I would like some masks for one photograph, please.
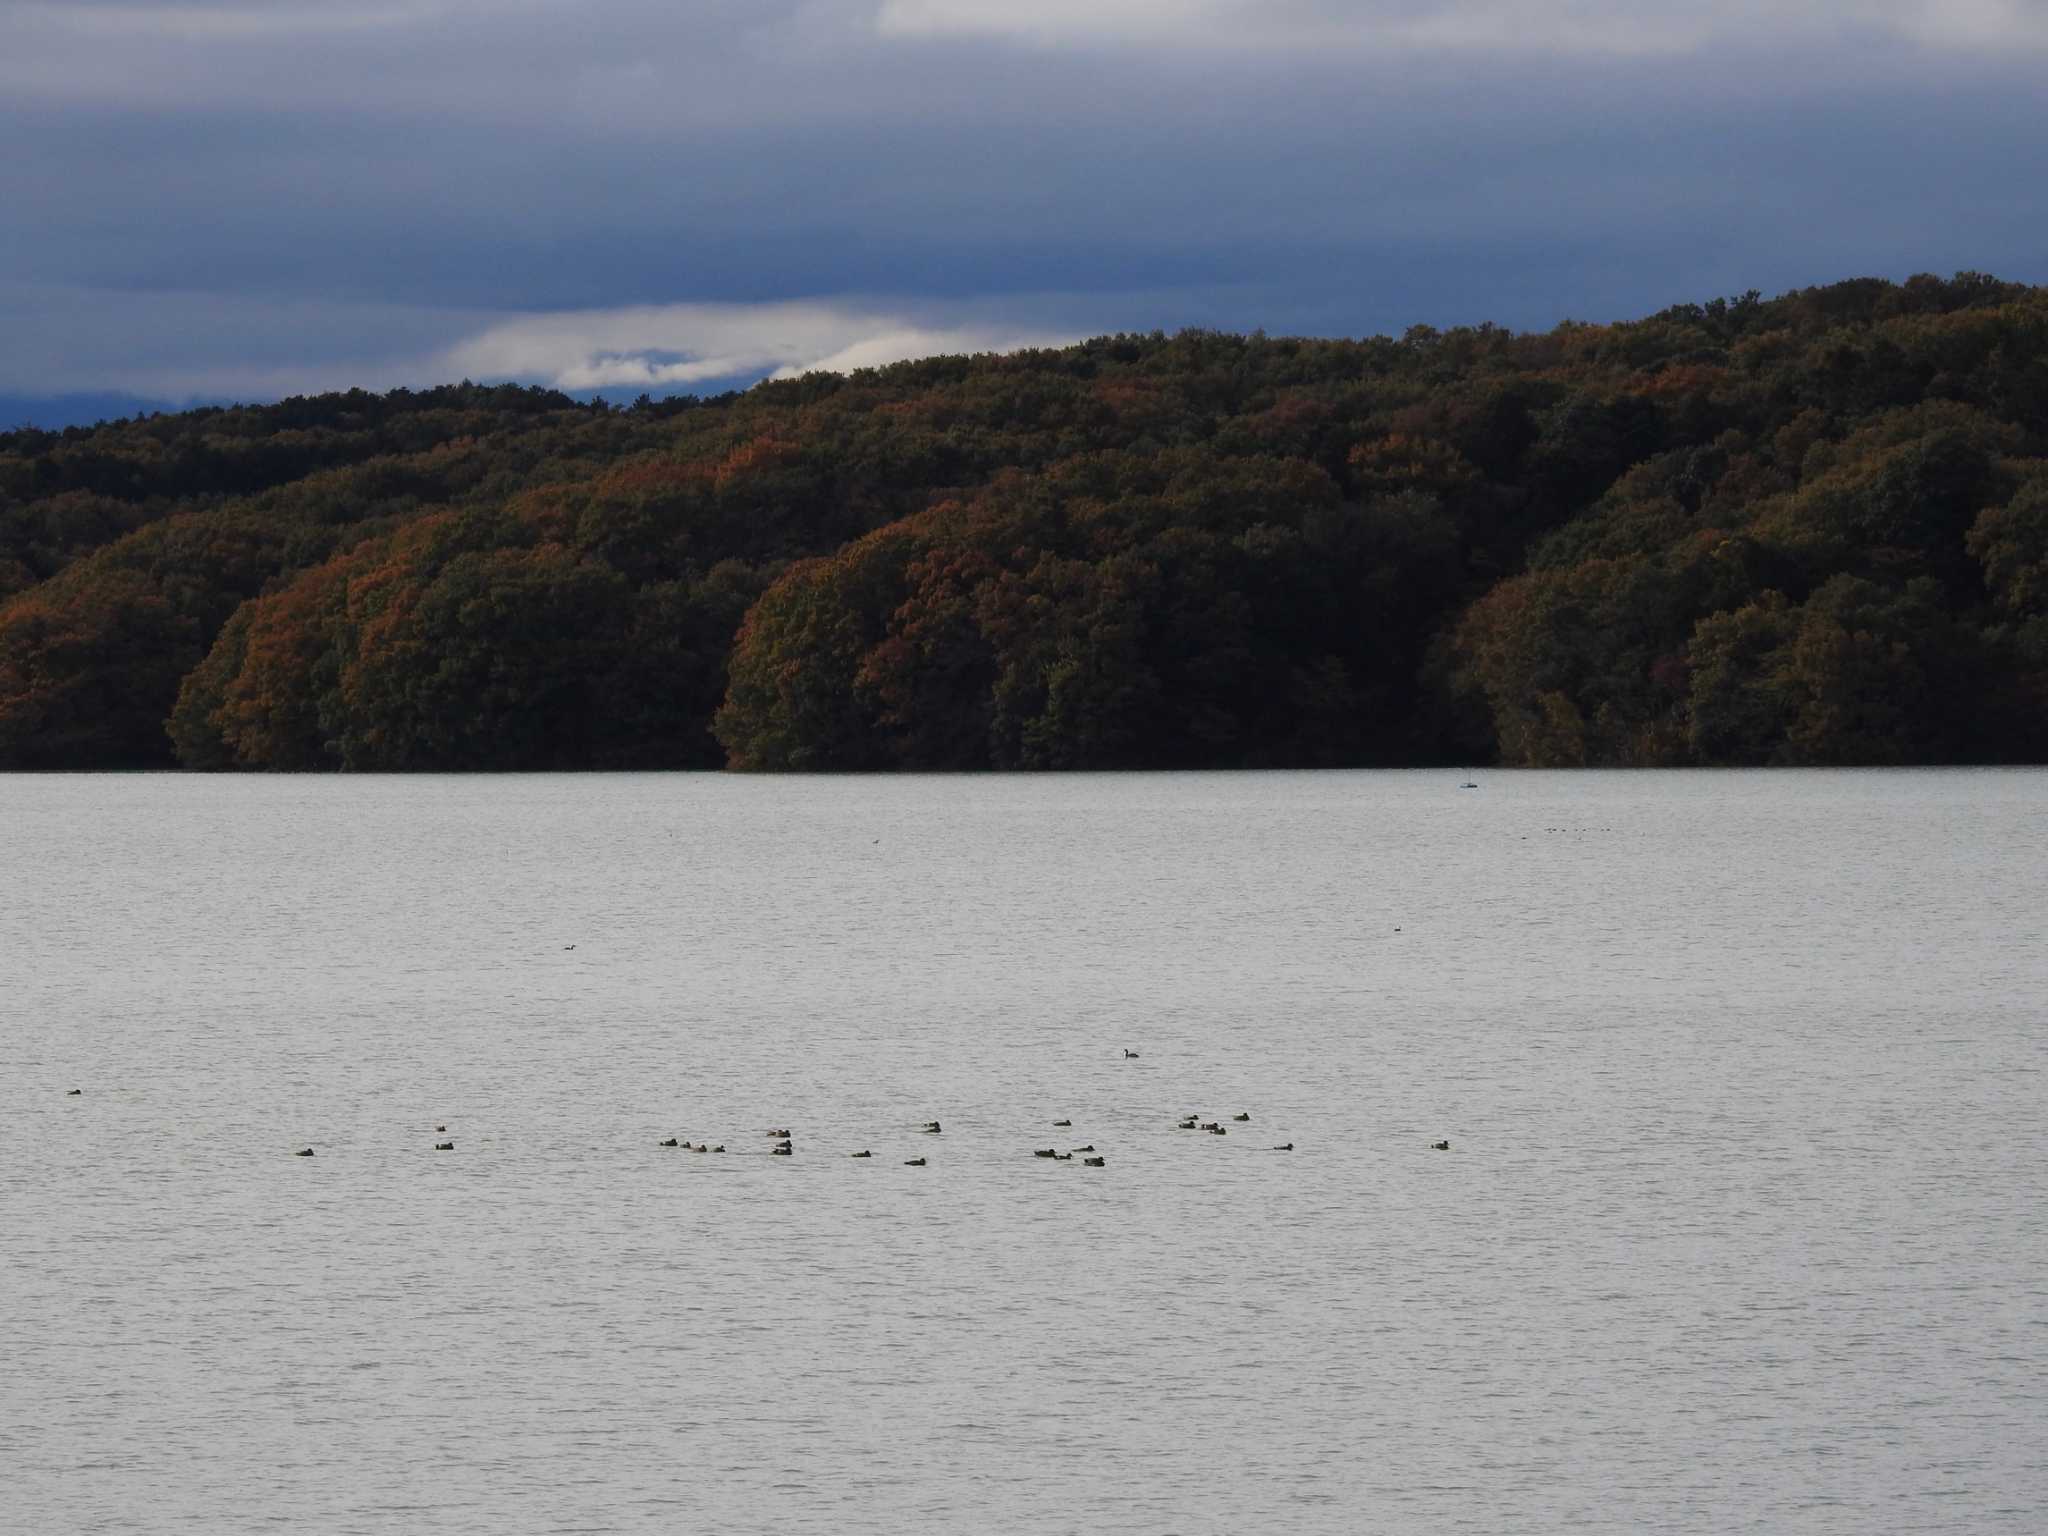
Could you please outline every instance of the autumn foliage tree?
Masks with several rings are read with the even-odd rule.
[[[1341,342],[1188,332],[1105,336],[1075,346],[768,382],[740,395],[613,407],[505,385],[336,395],[0,437],[0,767],[162,767],[287,770],[738,767],[789,770],[1323,766],[1482,761],[1543,765],[2041,760],[2048,736],[2048,293],[1968,273],[1685,303],[1639,321],[1519,334],[1486,325]]]

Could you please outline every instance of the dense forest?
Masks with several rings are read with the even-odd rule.
[[[1519,334],[1488,326],[1346,342],[1190,333],[1110,336],[1060,350],[937,359],[625,408],[508,386],[340,394],[0,436],[0,767],[435,770],[712,767],[831,770],[1396,765],[1881,764],[2048,760],[2048,292],[1965,273],[1682,305],[1642,321]]]

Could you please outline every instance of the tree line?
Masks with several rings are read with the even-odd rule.
[[[1866,764],[2044,760],[2048,742],[2048,291],[1964,273],[1681,305],[1640,321],[1518,334],[1490,325],[1342,342],[1182,331],[776,382],[720,398],[610,405],[509,386],[343,394],[0,436],[0,767],[321,770],[680,768],[820,770],[1515,764]]]

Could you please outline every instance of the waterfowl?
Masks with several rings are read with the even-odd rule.
[[[1123,1051],[1123,1059],[1139,1059],[1139,1052],[1126,1048]]]
[[[1033,1153],[1034,1157],[1041,1158],[1056,1158],[1058,1155],[1057,1150],[1053,1148],[1046,1148],[1044,1149],[1035,1149]]]
[[[1227,1134],[1227,1129],[1221,1125],[1213,1124],[1206,1128],[1210,1133],[1221,1136]]]
[[[1070,1119],[1061,1119],[1053,1122],[1054,1128],[1071,1127],[1072,1123]]]
[[[436,1132],[445,1133],[447,1129],[446,1124],[437,1124],[434,1128]]]
[[[1217,1122],[1205,1122],[1200,1125],[1199,1129],[1209,1132],[1218,1132],[1220,1128]]]
[[[786,1129],[771,1129],[765,1132],[767,1137],[786,1140],[791,1138],[792,1132]]]
[[[67,1096],[82,1096],[82,1089],[78,1088],[74,1088],[67,1091]]]
[[[927,1160],[922,1157],[906,1160],[905,1166],[922,1167],[927,1165]]]
[[[314,1150],[309,1147],[296,1151],[293,1155],[299,1157],[311,1157],[315,1155]]]
[[[660,1142],[659,1145],[666,1148],[676,1148],[679,1144],[678,1139],[672,1137]]]
[[[1450,1143],[1447,1139],[1435,1142],[1431,1144],[1432,1149],[1437,1150],[1450,1150]]]
[[[1242,1112],[1233,1116],[1233,1121],[1238,1122],[1249,1122],[1251,1118],[1248,1112]]]
[[[694,1144],[689,1147],[689,1150],[694,1153],[706,1153],[709,1149],[706,1144]]]
[[[1084,1159],[1084,1166],[1093,1167],[1102,1167],[1106,1165],[1106,1158],[1097,1156],[1095,1157],[1089,1157]]]
[[[1191,1116],[1177,1123],[1177,1128],[1184,1130],[1188,1130],[1197,1129],[1196,1118]]]
[[[1068,1161],[1072,1160],[1072,1154],[1055,1154],[1055,1160]]]
[[[1083,1153],[1091,1153],[1096,1150],[1092,1144],[1070,1149],[1072,1152]]]
[[[1294,1144],[1291,1142],[1285,1144],[1277,1145],[1271,1150],[1290,1152],[1294,1149]]]
[[[454,1141],[436,1142],[434,1149],[438,1151],[455,1149]]]
[[[721,1154],[726,1152],[726,1148],[722,1143],[711,1147],[711,1152],[715,1154]]]
[[[850,1154],[850,1157],[859,1159],[872,1157],[872,1152],[869,1150],[862,1150]]]
[[[793,1155],[793,1146],[787,1142],[783,1142],[770,1149],[772,1155],[788,1156]]]
[[[925,1123],[922,1128],[924,1132],[928,1133],[939,1134],[942,1130],[940,1122],[936,1120]]]

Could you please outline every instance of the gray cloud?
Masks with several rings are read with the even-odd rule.
[[[1046,46],[1133,44],[1175,49],[1415,53],[1441,50],[1626,56],[1689,53],[1726,41],[1795,43],[1859,32],[1949,48],[2005,50],[2048,46],[2048,16],[2022,0],[1448,0],[1170,0],[882,0],[876,26],[886,37],[973,36],[1006,38]]]
[[[150,291],[0,282],[0,330],[11,342],[0,354],[0,394],[49,395],[112,389],[169,401],[205,397],[267,398],[353,384],[381,388],[434,381],[407,366],[408,359],[447,347],[484,328],[490,319],[467,311],[381,303],[195,291]]]
[[[254,394],[343,383],[423,383],[442,368],[624,389],[683,387],[732,362],[759,371],[1122,328],[1193,323],[1346,333],[1483,319],[1518,325],[1613,317],[1729,290],[1972,266],[2039,281],[2048,271],[2048,143],[2038,128],[2043,7],[1993,0],[1756,1],[1440,0],[1038,0],[366,0],[358,6],[282,0],[0,2],[0,323],[8,327],[0,388]]]
[[[2048,47],[2048,14],[2033,0],[694,0],[371,0],[358,4],[247,0],[0,0],[0,86],[16,101],[85,103],[108,108],[405,114],[444,119],[544,121],[623,134],[811,123],[857,113],[918,122],[954,113],[1001,117],[1071,100],[1107,79],[1134,93],[1199,79],[1219,59],[1239,82],[1368,69],[1396,78],[1422,57],[1468,67],[1470,57],[1759,56],[1799,50],[1809,78],[1856,68],[1870,46],[1999,58]],[[1073,75],[1079,55],[1122,50],[1117,77]]]

